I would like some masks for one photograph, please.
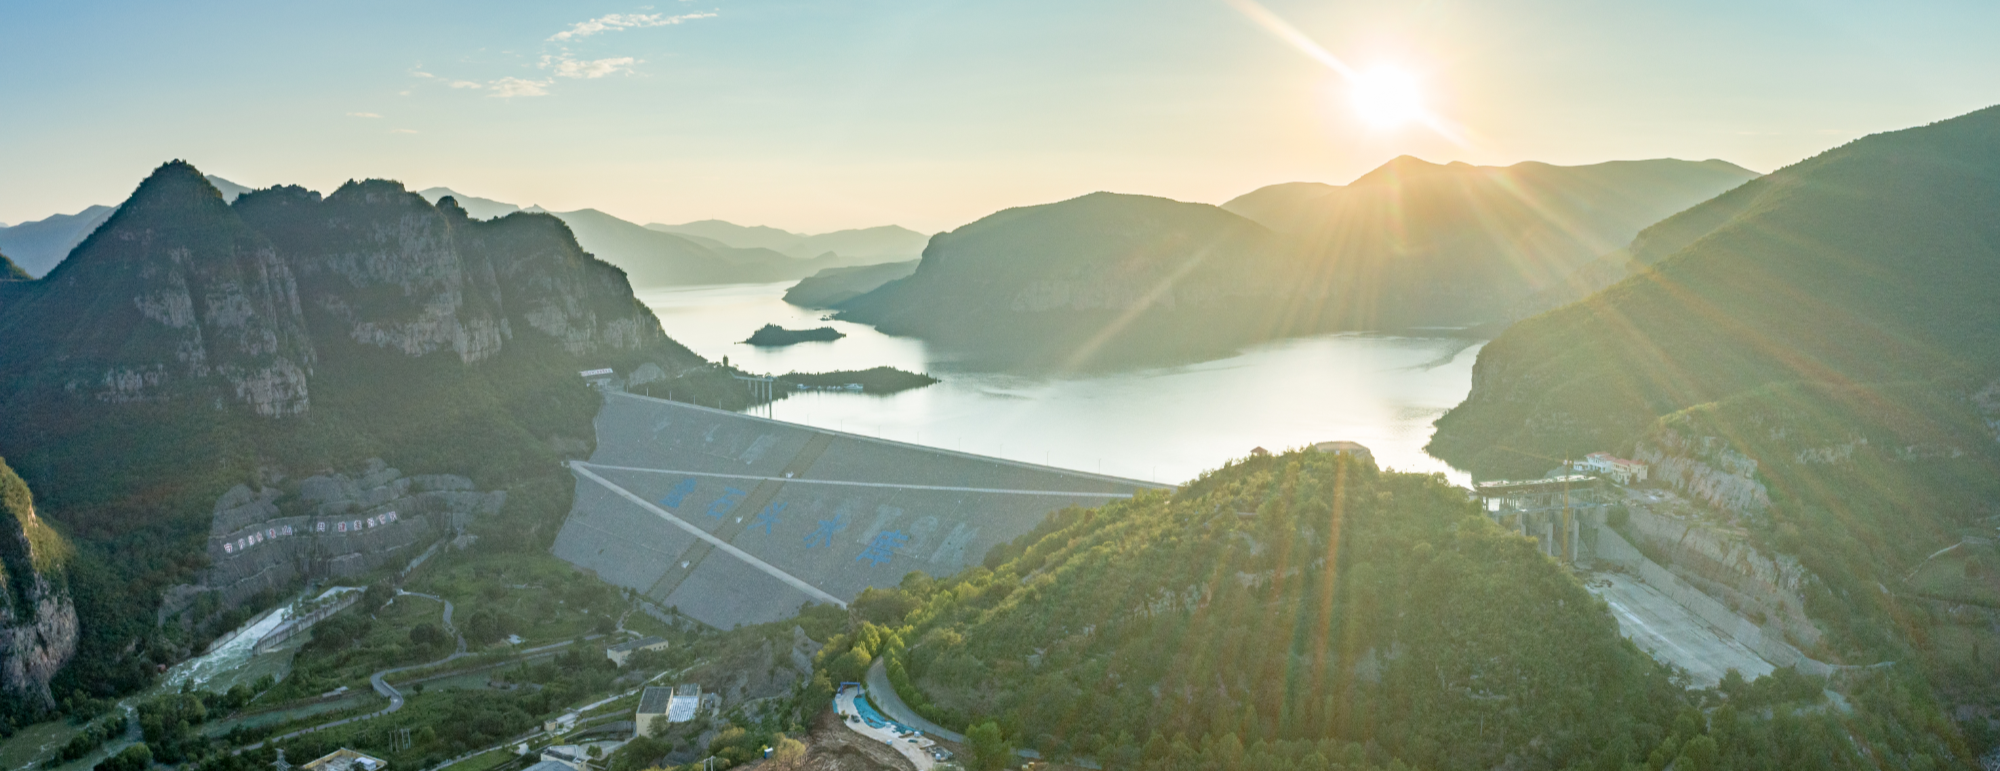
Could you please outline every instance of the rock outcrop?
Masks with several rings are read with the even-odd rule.
[[[318,474],[301,480],[279,480],[267,487],[235,486],[217,500],[206,547],[210,565],[198,584],[175,588],[161,614],[163,620],[176,618],[202,594],[217,595],[216,607],[231,607],[261,592],[291,587],[302,579],[335,579],[359,575],[412,558],[428,544],[461,532],[474,517],[497,515],[506,502],[506,491],[478,491],[470,479],[456,475],[406,475],[377,458],[368,460],[357,474]]]
[[[599,396],[577,374],[594,368],[674,376],[673,392],[724,404],[746,400],[732,376],[667,338],[620,271],[583,251],[561,219],[526,211],[489,221],[472,220],[453,200],[432,203],[388,180],[351,181],[327,196],[293,186],[244,192],[231,203],[188,163],[163,164],[45,279],[0,283],[0,443],[93,560],[107,548],[126,552],[105,570],[76,573],[95,602],[84,605],[83,634],[50,627],[49,667],[75,654],[75,684],[105,692],[140,688],[156,664],[187,652],[181,632],[148,628],[146,614],[194,633],[245,600],[305,579],[367,573],[478,515],[518,517],[496,533],[530,542],[546,535],[572,483],[559,461],[588,453]],[[355,469],[371,458],[388,459],[351,476],[330,475],[283,484],[279,469]],[[16,625],[49,615],[17,602]],[[500,490],[525,503],[500,512]]]
[[[70,550],[59,534],[38,518],[28,486],[4,462],[0,461],[0,558],[0,595],[5,601],[0,607],[0,696],[14,700],[24,700],[38,707],[54,706],[48,683],[76,651],[79,635],[78,618],[63,569]]]

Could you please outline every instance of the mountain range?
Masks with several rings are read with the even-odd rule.
[[[912,260],[920,256],[929,239],[926,235],[895,225],[843,230],[811,235],[799,234],[764,226],[745,227],[718,220],[704,220],[677,225],[654,223],[646,225],[648,229],[706,239],[737,248],[766,248],[800,259],[809,259],[831,252],[852,259],[877,263]]]
[[[423,539],[466,526],[492,544],[544,545],[572,496],[561,459],[589,453],[599,396],[578,377],[578,371],[612,367],[623,376],[673,380],[675,390],[723,406],[748,403],[729,369],[713,366],[666,337],[621,270],[585,253],[561,219],[523,211],[495,220],[475,220],[449,199],[434,204],[388,180],[351,181],[327,196],[292,185],[241,193],[232,203],[191,165],[176,161],[160,167],[64,260],[40,280],[0,282],[0,452],[38,496],[38,510],[75,543],[69,574],[81,623],[72,663],[56,674],[56,692],[109,696],[145,684],[160,664],[179,660],[228,622],[240,605],[288,581],[373,569]],[[369,538],[316,534],[247,553],[268,534],[308,525],[294,499],[332,483],[311,480],[346,471],[380,486],[408,471],[416,481],[380,488],[371,507],[418,490],[446,490],[438,505],[406,506],[394,526],[377,529],[371,508]],[[48,706],[46,697],[8,701],[8,714],[31,715]],[[0,660],[28,652],[0,633]],[[46,695],[47,680],[15,692]]]
[[[549,212],[569,225],[581,245],[599,258],[625,269],[635,286],[646,287],[733,283],[759,283],[798,279],[828,268],[853,266],[909,258],[921,250],[924,236],[892,226],[803,237],[768,227],[744,227],[714,220],[692,223],[686,233],[673,226],[656,225],[641,226],[591,208],[567,212]],[[432,187],[418,193],[433,202],[447,196],[470,202],[465,209],[474,218],[491,219],[519,211],[542,212],[541,207],[522,207],[493,200],[462,195],[448,188]]]
[[[1405,156],[1345,186],[1290,184],[1262,189],[1218,207],[1151,197],[1100,193],[1052,204],[1006,210],[932,239],[913,275],[839,304],[845,319],[875,324],[888,333],[922,337],[974,360],[1079,366],[1207,357],[1265,340],[1337,330],[1395,330],[1426,327],[1471,327],[1505,319],[1507,311],[1631,239],[1644,225],[1740,184],[1755,174],[1725,163],[1660,160],[1573,167],[1525,164],[1502,168],[1431,164]]]
[[[1958,704],[1994,698],[1991,664],[1971,645],[1937,643],[1954,634],[1940,604],[1993,596],[2000,585],[1973,560],[1920,586],[1910,579],[1941,550],[1990,544],[2000,483],[2000,306],[1992,299],[2000,278],[2000,107],[1928,125],[1864,137],[1751,182],[1645,230],[1631,248],[1637,273],[1583,300],[1514,324],[1479,353],[1468,398],[1438,421],[1430,452],[1484,477],[1538,474],[1560,459],[1598,451],[1627,453],[1651,465],[1655,481],[1719,511],[1761,548],[1797,560],[1811,571],[1806,607],[1829,634],[1822,655],[1848,664],[1906,661]]]
[[[713,219],[681,226],[654,225],[642,227],[593,209],[552,213],[569,225],[584,249],[625,270],[635,286],[645,287],[732,283],[759,283],[803,278],[824,269],[912,259],[920,253],[927,237],[900,227],[887,226],[806,236],[766,227],[741,227]],[[111,215],[115,208],[99,205],[78,212],[0,228],[0,248],[31,276],[44,276]],[[537,213],[545,210],[459,194],[449,188],[433,187],[418,192],[429,202],[451,195],[473,219],[491,219],[522,211]],[[210,174],[207,178],[228,203],[252,189]]]

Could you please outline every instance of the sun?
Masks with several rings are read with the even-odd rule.
[[[1363,121],[1378,129],[1392,129],[1423,118],[1425,114],[1421,91],[1416,78],[1404,70],[1391,66],[1377,66],[1353,76],[1350,80],[1351,97],[1354,107]]]

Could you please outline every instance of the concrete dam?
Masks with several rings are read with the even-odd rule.
[[[991,547],[1029,532],[1051,512],[1069,506],[1093,507],[1161,485],[907,444],[612,391],[596,419],[597,449],[589,461],[570,463],[578,482],[573,506],[552,548],[557,557],[709,625],[725,628],[788,618],[806,603],[846,604],[869,586],[892,587],[911,570],[944,577],[980,561]]]

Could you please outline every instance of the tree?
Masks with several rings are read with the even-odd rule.
[[[438,648],[446,644],[448,637],[435,625],[425,622],[414,626],[409,633],[409,639],[412,645],[424,650],[430,650]]]
[[[792,771],[802,765],[807,753],[807,746],[802,742],[780,734],[775,741],[771,754],[764,767],[772,771]]]
[[[1014,748],[1011,742],[1006,741],[998,724],[991,720],[968,728],[967,733],[967,741],[973,753],[972,766],[975,771],[997,771],[1008,766],[1014,757]]]

